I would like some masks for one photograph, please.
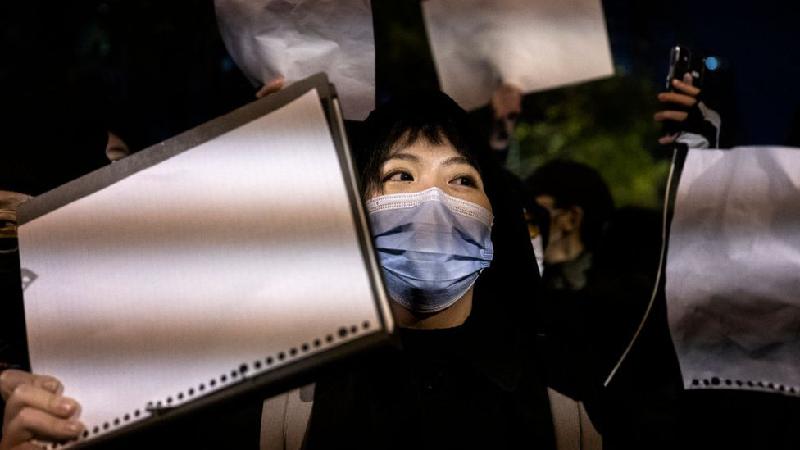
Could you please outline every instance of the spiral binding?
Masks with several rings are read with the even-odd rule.
[[[691,388],[700,389],[735,389],[733,388],[761,391],[773,393],[777,393],[800,396],[800,387],[790,386],[784,384],[765,381],[732,379],[726,378],[712,377],[710,378],[696,378],[691,380]]]
[[[137,420],[162,408],[169,407],[201,396],[220,387],[244,380],[249,375],[265,371],[276,365],[313,352],[333,343],[350,338],[362,331],[368,331],[372,325],[369,321],[363,321],[360,326],[341,327],[335,332],[313,340],[267,356],[261,359],[250,362],[243,362],[236,367],[210,380],[191,387],[160,400],[151,401],[144,407],[125,414],[110,421],[95,425],[85,430],[78,439],[64,443],[56,443],[48,444],[45,448],[52,450],[61,449],[105,433]]]

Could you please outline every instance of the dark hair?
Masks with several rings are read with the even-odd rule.
[[[480,172],[478,140],[473,134],[473,130],[466,112],[451,99],[441,92],[431,91],[409,95],[381,106],[371,113],[361,127],[361,132],[355,140],[357,160],[360,166],[363,192],[367,192],[380,185],[380,174],[382,166],[390,156],[393,150],[410,145],[421,140],[435,145],[449,143]]]
[[[478,278],[471,322],[503,320],[509,333],[531,332],[539,327],[530,323],[535,321],[536,292],[539,282],[538,271],[523,213],[523,201],[518,189],[514,189],[514,176],[500,168],[487,143],[475,133],[476,128],[468,114],[451,99],[441,92],[429,92],[409,95],[380,106],[356,129],[350,131],[364,193],[379,182],[381,166],[396,147],[424,138],[432,143],[447,141],[478,170],[483,181],[484,189],[494,212],[492,235],[494,255],[491,265]],[[493,340],[484,335],[476,336],[475,346],[491,348]],[[518,321],[522,322],[521,327],[509,326]]]
[[[583,211],[583,218],[580,231],[582,241],[588,249],[594,248],[603,232],[604,227],[614,208],[612,197],[606,184],[599,173],[594,169],[584,164],[574,161],[558,159],[548,162],[536,170],[526,181],[531,196],[548,195],[554,198],[554,206],[558,208],[580,207]]]

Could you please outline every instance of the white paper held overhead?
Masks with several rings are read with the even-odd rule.
[[[613,66],[601,3],[597,0],[427,0],[422,3],[429,38],[442,89],[466,109],[475,109],[488,103],[495,88],[502,83],[515,85],[526,93],[538,91],[613,75]]]
[[[255,84],[267,83],[282,75],[288,84],[321,71],[325,72],[337,88],[346,119],[364,119],[374,107],[375,89],[375,49],[370,0],[215,0],[216,13],[222,36],[228,50],[237,64]]]

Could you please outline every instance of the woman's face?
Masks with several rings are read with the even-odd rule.
[[[484,189],[483,181],[475,167],[470,164],[466,158],[458,153],[452,145],[446,142],[439,144],[432,144],[424,140],[419,140],[411,145],[393,150],[381,168],[379,187],[368,194],[368,199],[381,195],[418,192],[435,187],[450,195],[479,205],[491,211],[491,205]]]

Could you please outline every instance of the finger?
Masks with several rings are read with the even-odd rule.
[[[17,415],[24,409],[29,408],[33,408],[61,418],[68,418],[76,414],[79,409],[78,403],[73,399],[61,396],[43,389],[32,384],[20,384],[8,400],[5,411],[6,417],[13,417]]]
[[[670,92],[664,92],[657,95],[659,101],[667,103],[674,103],[679,104],[686,107],[690,107],[694,106],[697,102],[697,98],[687,95],[678,93]]]
[[[663,145],[664,144],[669,144],[674,142],[676,138],[674,136],[670,135],[666,136],[664,136],[658,139],[658,143]]]
[[[107,158],[111,161],[116,161],[122,159],[130,154],[130,150],[126,142],[116,134],[108,130],[108,137],[105,151]]]
[[[63,390],[63,386],[58,379],[47,375],[36,375],[28,372],[17,370],[5,370],[0,375],[0,391],[4,399],[8,399],[17,387],[22,384],[31,384],[53,393],[60,394]]]
[[[495,89],[492,95],[491,104],[497,118],[505,118],[511,115],[518,115],[521,111],[521,104],[522,92],[520,88],[515,85],[504,83]]]
[[[66,420],[55,417],[43,411],[32,408],[25,408],[8,423],[4,431],[4,439],[7,439],[9,448],[26,443],[33,439],[49,441],[63,441],[77,438],[84,429],[84,424],[74,419]]]
[[[257,99],[259,99],[269,94],[267,85],[264,85],[257,91],[255,95]]]
[[[49,392],[60,395],[63,392],[64,388],[63,384],[57,378],[47,375],[38,375],[34,374],[33,384]]]
[[[689,83],[687,83],[676,79],[672,80],[672,85],[680,91],[684,93],[695,97],[700,94],[701,90]]]
[[[0,372],[0,393],[5,401],[10,397],[17,385],[24,383],[30,382],[33,376],[32,374],[18,370],[10,369]]]
[[[261,98],[276,92],[283,88],[285,80],[283,76],[280,76],[273,79],[269,82],[260,88],[256,94],[256,98]]]
[[[654,119],[659,122],[668,120],[680,122],[684,121],[688,117],[688,113],[684,111],[659,111],[654,115]]]

